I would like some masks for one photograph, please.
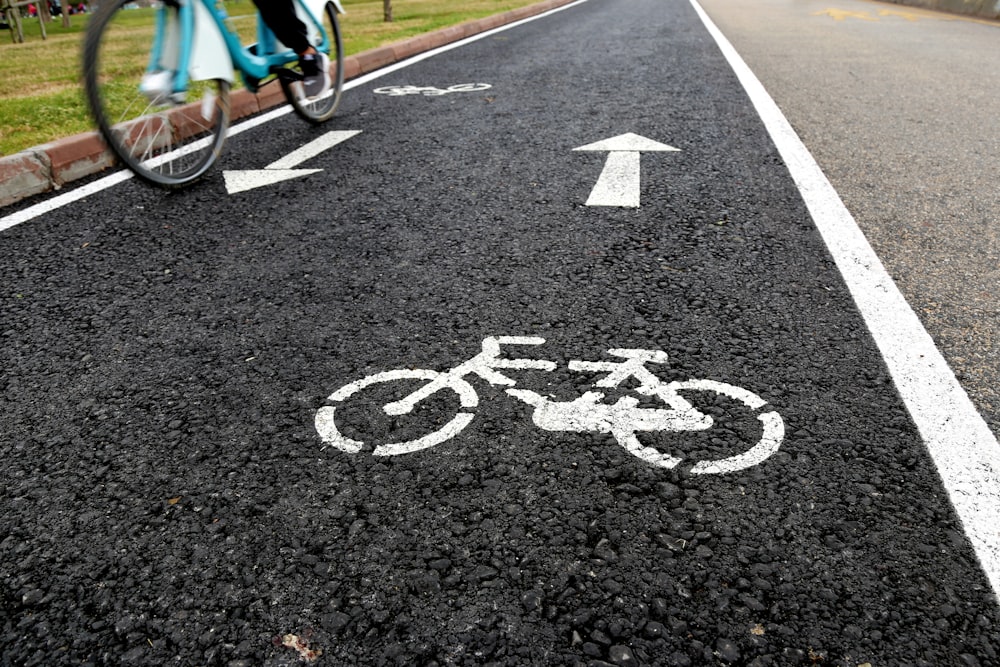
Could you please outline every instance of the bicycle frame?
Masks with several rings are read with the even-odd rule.
[[[179,0],[175,3],[164,3],[157,12],[155,37],[147,70],[148,74],[164,70],[174,71],[172,97],[182,99],[190,81],[213,79],[222,79],[230,83],[234,81],[234,68],[240,71],[248,88],[255,90],[259,81],[274,73],[280,68],[299,57],[280,42],[257,14],[258,43],[244,47],[233,27],[228,24],[229,18],[220,0]],[[321,51],[330,52],[329,37],[323,29],[320,17],[327,0],[295,0],[296,10],[308,29],[310,41]],[[344,13],[340,0],[330,0],[340,15]]]

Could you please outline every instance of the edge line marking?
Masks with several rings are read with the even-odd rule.
[[[696,0],[690,2],[721,50],[757,110],[799,190],[808,209],[888,367],[896,387],[923,440],[967,536],[996,597],[1000,601],[1000,471],[1000,444],[958,381],[932,339],[895,284],[842,200],[770,95],[722,32],[715,25]]]

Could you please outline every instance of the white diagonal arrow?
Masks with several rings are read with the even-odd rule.
[[[228,193],[232,194],[322,171],[322,169],[294,169],[297,165],[360,133],[362,131],[331,131],[306,144],[261,170],[246,170],[224,171],[223,175]]]
[[[576,148],[575,151],[596,151],[609,153],[607,160],[598,180],[591,192],[585,205],[590,206],[640,207],[640,152],[651,152],[677,151],[681,150],[631,133],[621,135]]]

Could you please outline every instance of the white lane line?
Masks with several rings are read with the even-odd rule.
[[[40,203],[0,218],[0,232],[7,229],[40,216],[69,204],[80,200],[133,177],[131,172],[123,170],[102,178],[86,185],[75,188],[73,190],[51,198]]]
[[[689,0],[741,82],[767,128],[800,191],[809,210],[889,368],[897,388],[928,449],[954,507],[996,596],[1000,594],[1000,444],[972,403],[924,327],[894,283],[843,202],[769,94],[696,0]]]
[[[0,232],[21,223],[26,222],[118,184],[133,177],[132,173],[125,169],[60,195],[0,218]],[[498,27],[425,52],[346,82],[343,87],[344,92],[434,56],[525,24],[583,4],[589,0],[577,0],[577,1],[540,14]],[[292,107],[286,104],[273,110],[237,124],[230,128],[228,136],[231,137],[292,112]]]

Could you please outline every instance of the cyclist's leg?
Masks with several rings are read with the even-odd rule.
[[[253,0],[265,23],[274,33],[278,39],[300,56],[308,52],[312,47],[308,39],[306,26],[299,18],[296,13],[293,0]]]
[[[308,28],[297,14],[294,0],[254,0],[263,21],[274,34],[278,40],[291,49],[298,57],[298,64],[301,76],[301,85],[296,87],[296,97],[315,98],[326,94],[332,86],[328,57],[318,52],[309,39]]]
[[[321,94],[307,94],[302,84],[284,77],[279,77],[287,98],[299,116],[312,123],[320,123],[332,118],[339,103],[344,78],[343,47],[336,6],[333,2],[326,2],[316,19],[321,22],[325,39],[317,33],[315,47],[327,55],[320,67],[325,67],[329,80],[327,87],[329,91]],[[305,75],[305,63],[302,63]]]

